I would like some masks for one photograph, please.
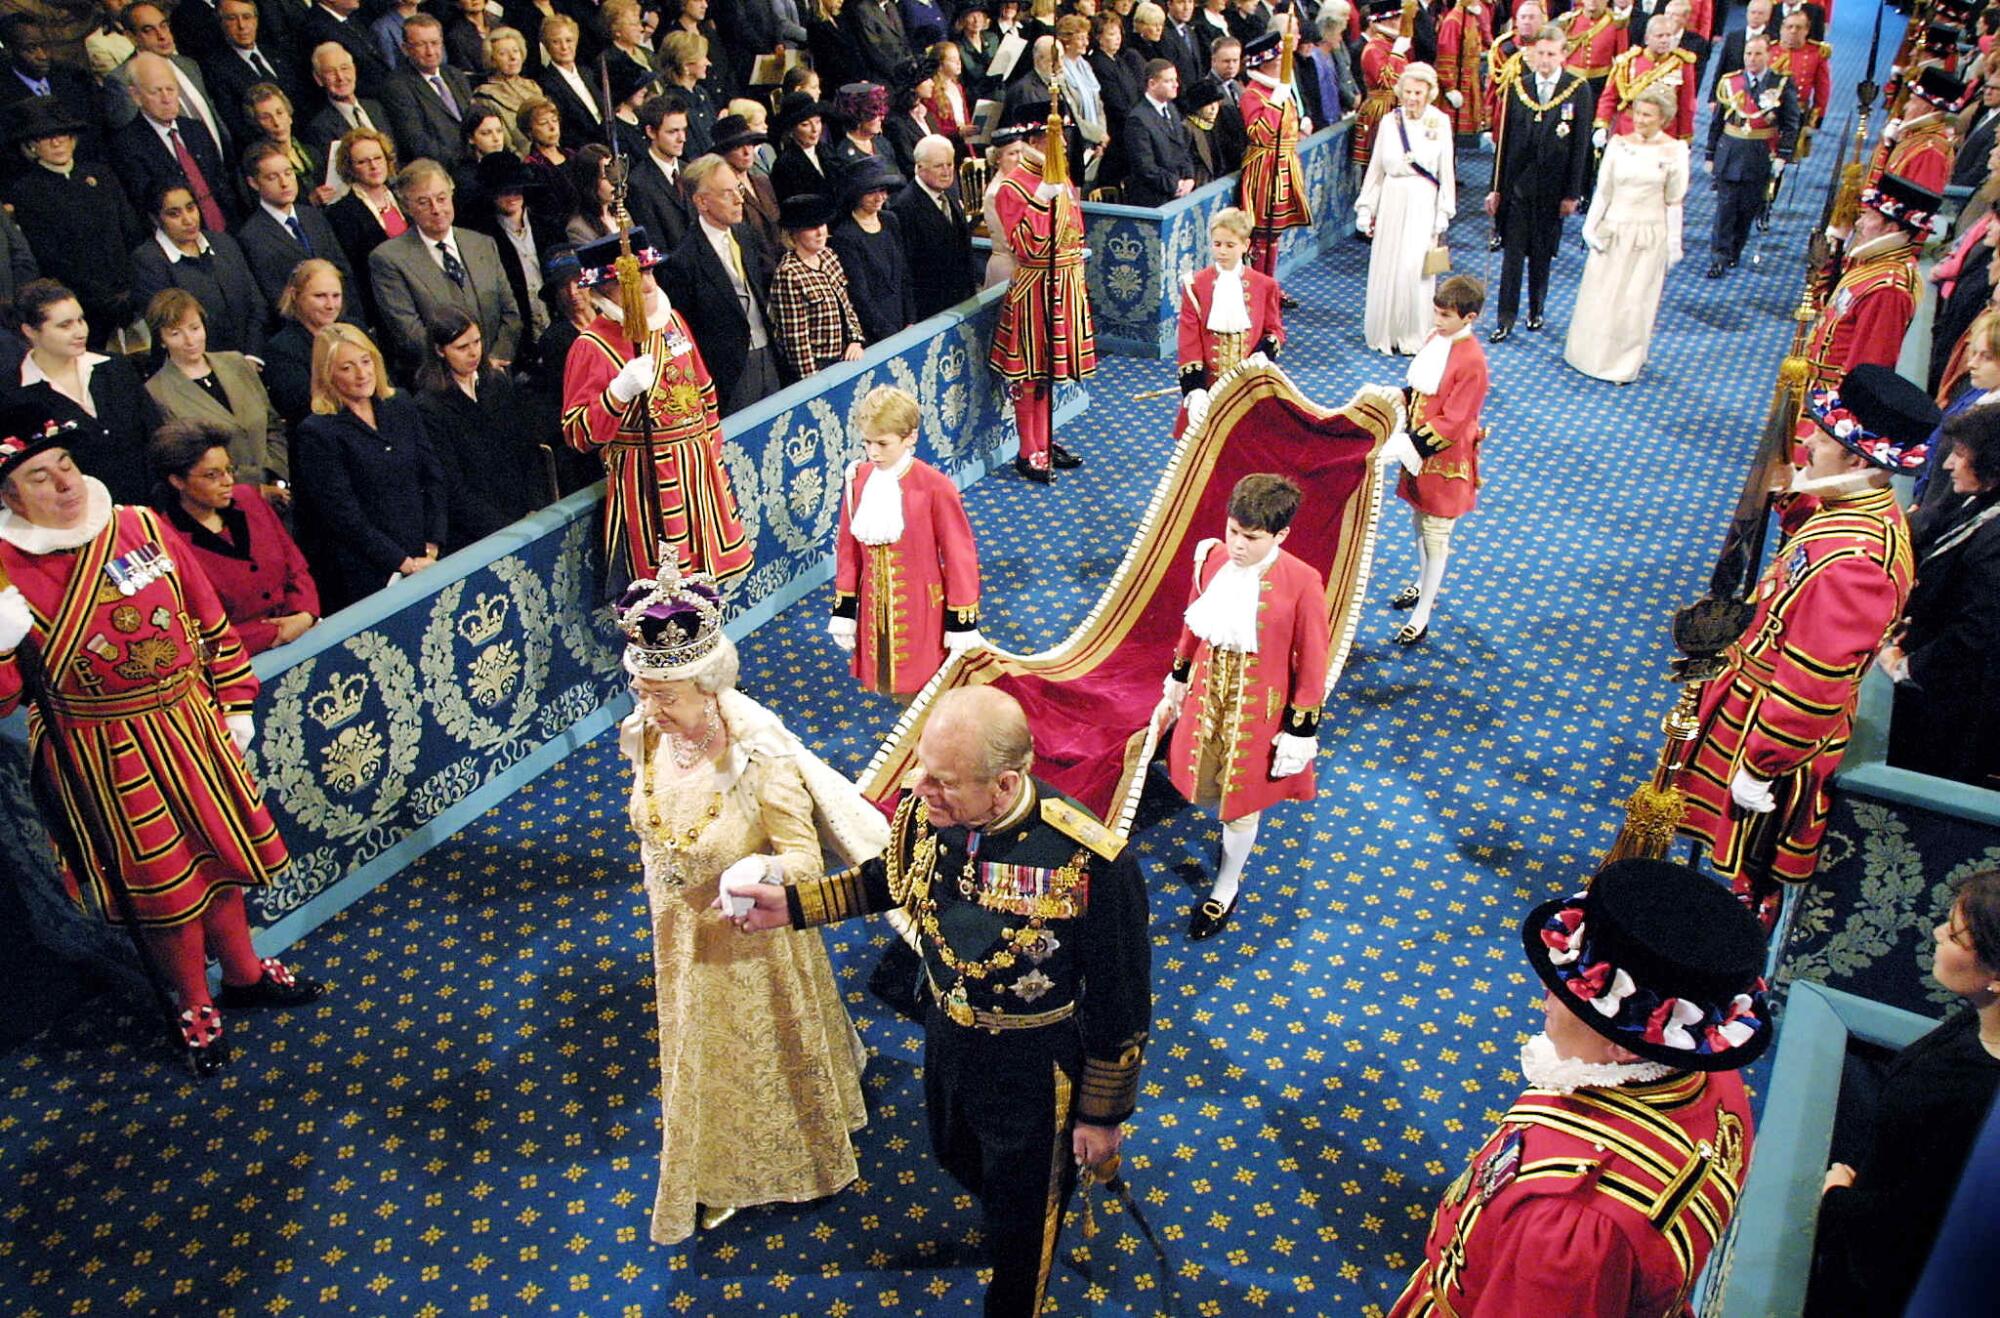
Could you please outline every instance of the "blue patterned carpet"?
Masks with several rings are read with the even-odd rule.
[[[1819,152],[1749,263],[1721,283],[1701,279],[1713,194],[1698,176],[1688,209],[1687,260],[1671,274],[1652,366],[1627,389],[1578,377],[1559,360],[1582,253],[1573,240],[1556,267],[1550,329],[1494,348],[1487,487],[1461,531],[1429,643],[1409,653],[1389,643],[1400,616],[1382,606],[1366,626],[1322,728],[1321,799],[1272,811],[1232,931],[1196,949],[1182,934],[1188,895],[1173,866],[1211,851],[1214,823],[1185,808],[1148,824],[1137,842],[1154,900],[1157,1017],[1141,1108],[1126,1146],[1128,1175],[1168,1259],[1166,1274],[1131,1217],[1113,1211],[1087,1250],[1073,1221],[1051,1291],[1061,1313],[1380,1314],[1401,1286],[1436,1195],[1514,1092],[1516,1045],[1539,1018],[1513,925],[1525,905],[1577,883],[1617,826],[1616,802],[1651,762],[1665,704],[1668,612],[1698,589],[1753,440],[1800,287],[1799,252],[1830,164]],[[584,749],[298,946],[292,955],[338,988],[317,1010],[231,1022],[241,1061],[205,1090],[127,1043],[143,1026],[110,1002],[0,1060],[0,1312],[15,1314],[945,1315],[977,1312],[980,1288],[972,1207],[927,1156],[915,1031],[864,993],[886,932],[874,923],[833,929],[827,939],[872,1057],[861,1183],[820,1204],[748,1212],[677,1249],[651,1246],[646,1229],[659,1150],[646,915],[613,744]],[[1065,635],[1116,564],[1166,448],[1172,401],[1126,401],[1171,379],[1170,363],[1113,361],[1098,375],[1088,416],[1067,437],[1091,462],[1052,491],[996,475],[967,496],[984,561],[988,636],[1012,649],[1037,649]],[[840,766],[858,771],[893,718],[890,704],[857,693],[823,630],[823,599],[786,614],[745,646],[745,686]],[[1311,397],[1338,402],[1364,381],[1401,383],[1402,367],[1359,344],[1366,247],[1351,241],[1288,284],[1301,299],[1284,364]],[[1412,534],[1398,504],[1386,520],[1374,592],[1384,600],[1413,570]],[[1468,154],[1455,252],[1490,277],[1476,201],[1487,158]],[[1844,12],[1839,85],[1855,82],[1867,34]],[[788,1138],[744,1113],[744,1140]]]

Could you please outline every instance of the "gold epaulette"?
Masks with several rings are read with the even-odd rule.
[[[1830,59],[1832,54],[1830,42],[1822,40],[1814,43],[1819,49],[1822,58],[1826,59]]]
[[[1088,812],[1059,798],[1044,798],[1041,803],[1041,815],[1044,822],[1106,861],[1116,860],[1126,843]]]

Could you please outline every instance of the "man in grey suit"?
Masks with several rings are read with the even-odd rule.
[[[126,9],[122,22],[137,47],[133,56],[107,74],[104,80],[104,116],[107,130],[115,131],[139,116],[131,91],[137,58],[151,53],[171,62],[181,89],[182,113],[202,122],[210,131],[226,160],[234,149],[229,123],[217,110],[201,70],[193,60],[179,54],[165,12],[151,0],[139,0]]]
[[[299,185],[294,168],[283,146],[266,140],[251,147],[243,160],[244,179],[258,203],[235,233],[258,287],[270,305],[276,306],[298,262],[314,257],[326,259],[338,269],[345,287],[353,287],[354,272],[331,225],[317,207],[298,205]]]
[[[403,52],[409,66],[391,75],[382,96],[398,146],[409,159],[430,158],[452,170],[459,164],[462,152],[460,122],[471,105],[472,88],[465,73],[444,63],[445,45],[441,23],[432,15],[420,12],[404,20]]]
[[[453,181],[437,162],[421,158],[402,168],[396,179],[396,193],[414,226],[377,246],[368,259],[382,335],[404,379],[412,378],[417,367],[430,355],[428,320],[444,308],[456,306],[478,321],[491,363],[497,368],[511,367],[522,337],[522,316],[493,238],[454,225]]]

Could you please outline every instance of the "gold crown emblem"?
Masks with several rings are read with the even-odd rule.
[[[325,691],[308,701],[307,712],[315,721],[328,730],[335,729],[350,721],[361,712],[368,689],[368,679],[360,674],[352,674],[344,678],[336,678]]]
[[[476,597],[473,607],[461,616],[457,625],[458,633],[469,643],[476,646],[485,644],[494,639],[503,631],[511,606],[509,599],[504,595],[493,595],[482,592]]]

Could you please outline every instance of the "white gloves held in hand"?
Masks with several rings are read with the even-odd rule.
[[[1594,130],[1592,136],[1592,146],[1601,152],[1608,144],[1608,128],[1600,127]]]
[[[1733,777],[1730,784],[1731,798],[1738,807],[1748,812],[1758,814],[1769,813],[1775,809],[1776,804],[1771,788],[1771,781],[1757,776],[1746,768],[1740,768]]]
[[[776,857],[763,854],[753,854],[739,859],[724,870],[719,880],[716,907],[727,919],[736,920],[748,913],[755,903],[741,890],[765,883],[777,883],[782,881]]]
[[[1185,395],[1183,402],[1186,411],[1187,425],[1189,429],[1199,428],[1210,407],[1211,399],[1208,389],[1198,388]]]
[[[834,617],[829,620],[828,630],[836,644],[845,652],[853,653],[856,643],[856,620],[845,617]]]
[[[1312,762],[1317,750],[1317,739],[1281,732],[1275,740],[1273,758],[1270,777],[1275,780],[1290,777],[1304,771]]]
[[[1392,433],[1377,454],[1377,462],[1385,468],[1398,463],[1413,476],[1419,475],[1422,467],[1422,458],[1407,430],[1399,429]]]
[[[622,367],[607,388],[607,392],[614,402],[621,406],[626,405],[650,388],[655,375],[656,365],[653,354],[645,353],[633,358]]]
[[[1461,108],[1464,102],[1464,98],[1462,93],[1456,90],[1448,90],[1445,94],[1446,99],[1454,109]]]
[[[0,653],[12,653],[31,632],[33,625],[32,611],[18,587],[10,585],[0,593]]]
[[[254,717],[248,713],[229,714],[225,719],[225,724],[239,752],[246,754],[254,740],[256,731]]]
[[[1156,735],[1160,735],[1178,719],[1189,689],[1187,683],[1168,677],[1163,683],[1163,694],[1149,724]]]

